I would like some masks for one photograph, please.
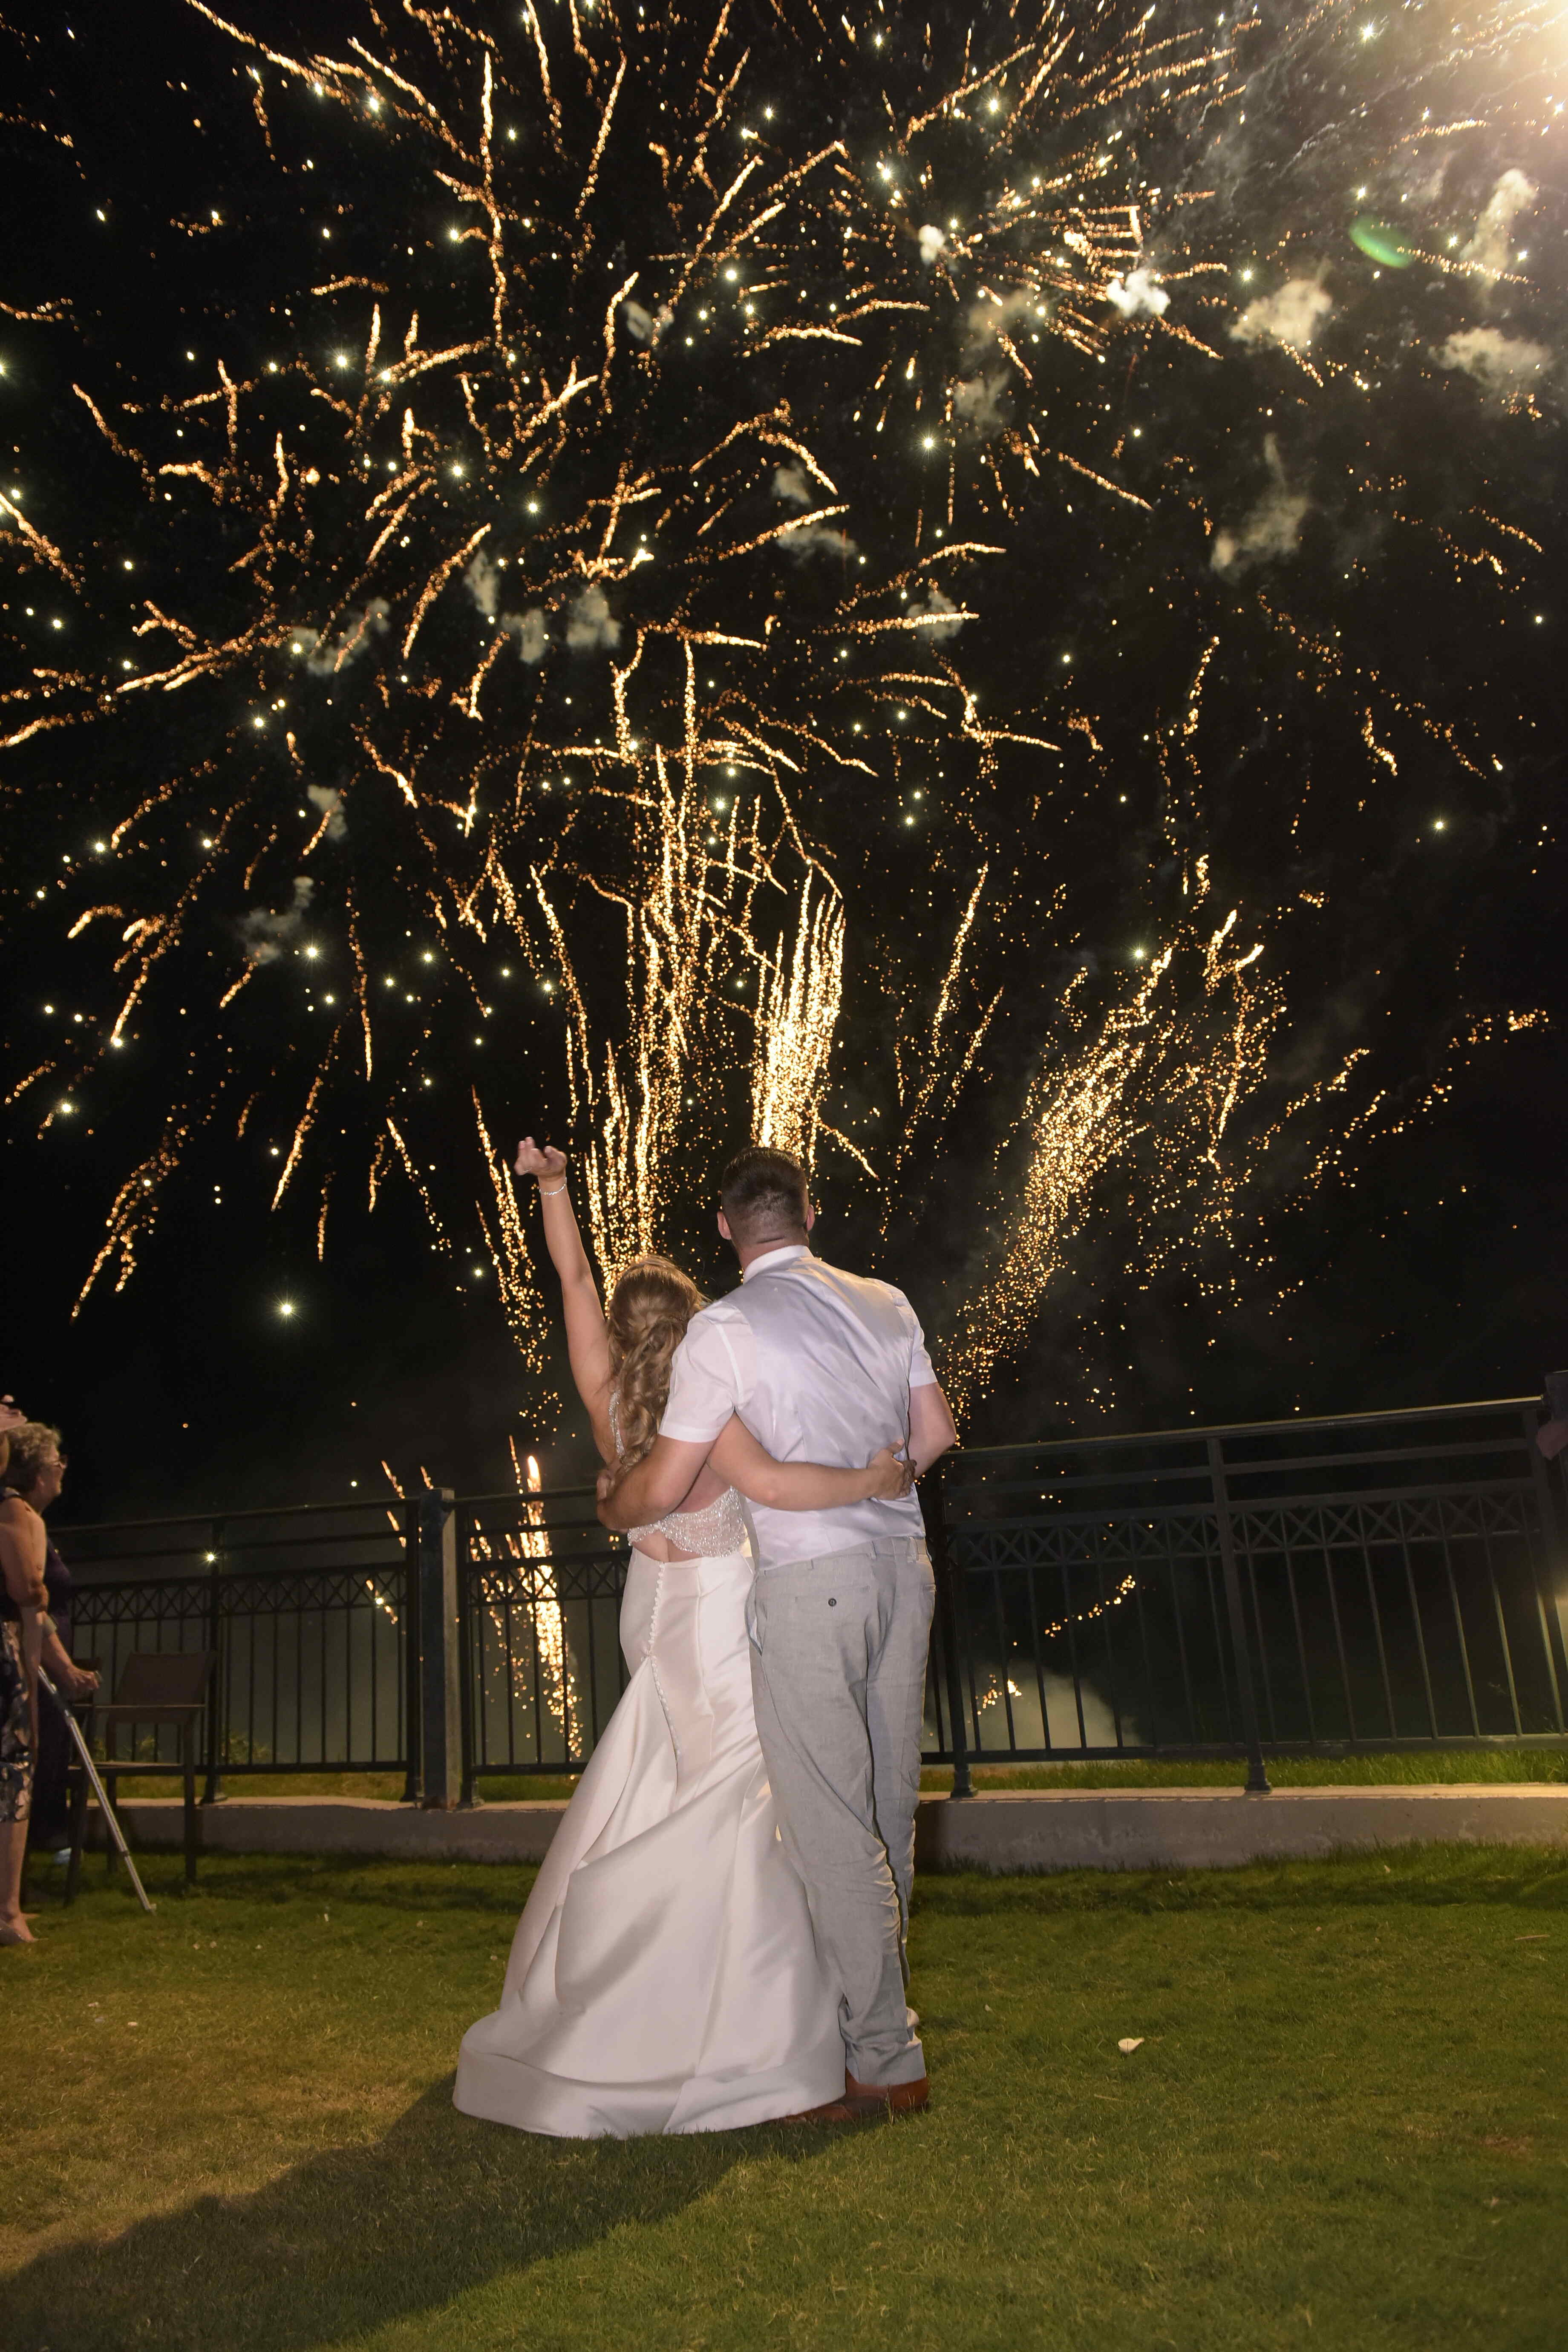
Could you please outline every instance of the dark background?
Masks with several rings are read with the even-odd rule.
[[[1293,605],[1475,740],[1495,730],[1497,766],[1467,778],[1413,738],[1372,845],[1352,821],[1362,705],[1277,674],[1278,643],[1232,596],[1230,667],[1206,703],[1205,835],[1222,892],[1267,905],[1310,883],[1330,894],[1332,921],[1288,956],[1291,1016],[1274,1049],[1279,1087],[1365,1040],[1386,1109],[1324,1184],[1301,1195],[1289,1159],[1249,1192],[1234,1246],[1134,1280],[1122,1211],[1090,1202],[1026,1351],[969,1419],[971,1444],[1094,1426],[1158,1426],[1523,1393],[1568,1355],[1568,1112],[1563,1091],[1563,660],[1550,556],[1507,604],[1321,487],[1352,460],[1452,535],[1484,499],[1554,550],[1563,542],[1562,446],[1553,378],[1529,415],[1504,415],[1421,356],[1465,315],[1447,281],[1373,284],[1340,236],[1333,247],[1342,352],[1385,369],[1370,443],[1348,393],[1310,402],[1279,358],[1232,352],[1202,398],[1151,360],[1116,394],[1182,455],[1184,490],[1146,529],[1043,493],[986,588],[999,624],[964,641],[965,666],[994,704],[1026,710],[1047,663],[1074,648],[1074,691],[1101,727],[1098,758],[1069,735],[1060,777],[1075,814],[1047,838],[1034,777],[1006,765],[958,841],[889,839],[880,812],[830,802],[815,778],[808,813],[834,840],[855,937],[891,933],[933,877],[951,901],[984,846],[1039,858],[1077,894],[1060,932],[1033,934],[1015,908],[989,953],[1011,993],[962,1138],[919,1171],[923,1223],[889,1221],[850,1163],[825,1150],[818,1185],[823,1254],[901,1281],[940,1340],[1010,1178],[991,1166],[1075,955],[1110,958],[1170,901],[1169,808],[1143,743],[1181,709],[1218,596],[1195,514],[1237,514],[1259,492],[1265,418],[1315,505],[1288,579]],[[542,1452],[551,1479],[584,1467],[585,1434],[523,1371],[470,1251],[442,1256],[407,1191],[389,1186],[373,1220],[342,1195],[321,1265],[308,1197],[268,1213],[270,1181],[220,1135],[197,1138],[132,1284],[72,1309],[126,1160],[110,1120],[100,1131],[12,1126],[4,1149],[5,1340],[0,1379],[33,1413],[60,1423],[72,1460],[63,1518],[374,1494],[421,1472],[468,1492],[510,1484],[509,1438]],[[262,298],[219,243],[164,251],[153,233],[173,211],[252,194],[263,217],[269,182],[241,134],[233,54],[186,10],[159,5],[5,12],[28,105],[72,132],[70,157],[6,130],[16,233],[2,290],[26,303],[67,282],[99,300],[87,337],[101,366],[154,376],[194,302],[242,322]],[[1289,267],[1348,167],[1340,58],[1261,49],[1246,142],[1232,129],[1218,171],[1232,241]],[[70,986],[58,938],[26,924],[36,877],[54,859],[56,781],[88,818],[121,781],[92,762],[136,757],[77,737],[64,766],[40,754],[5,805],[6,1038],[26,1067],[37,1001]],[[1554,161],[1510,98],[1453,172],[1455,217],[1474,217],[1499,170],[1522,159],[1541,189],[1531,232],[1544,262],[1513,331],[1550,339],[1561,321],[1562,204]],[[90,500],[99,453],[69,401],[69,355],[36,336],[6,389],[16,458],[37,479],[48,442],[57,499]],[[506,1032],[499,1125],[563,1132],[559,1026],[535,1009]],[[854,1110],[890,1105],[888,1036],[868,971],[835,1078]],[[159,268],[131,274],[85,244],[84,205],[101,187],[144,226]],[[692,1167],[683,1255],[710,1290],[731,1278]],[[148,1034],[133,1080],[146,1104],[173,1084],[176,1040]],[[368,214],[386,191],[350,158],[327,193]],[[273,8],[246,19],[284,36],[325,37],[315,11]],[[1309,773],[1318,795],[1305,840],[1285,824]],[[1418,832],[1434,805],[1453,811],[1441,845]],[[7,609],[24,664],[34,657],[10,587]],[[941,776],[942,746],[899,772]],[[1508,1012],[1550,1016],[1510,1035]]]

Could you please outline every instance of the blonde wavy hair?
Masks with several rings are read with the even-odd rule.
[[[692,1316],[706,1302],[692,1280],[662,1255],[647,1255],[624,1269],[610,1295],[605,1314],[619,1450],[611,1482],[615,1486],[652,1450],[668,1395],[672,1358]]]

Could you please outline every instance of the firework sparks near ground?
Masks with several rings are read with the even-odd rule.
[[[161,214],[110,184],[59,66],[16,37],[30,167],[100,241],[76,259],[11,256],[1,307],[16,477],[0,487],[12,638],[0,785],[26,804],[37,856],[11,871],[12,920],[48,991],[7,1033],[20,1131],[89,1126],[119,1160],[95,1279],[126,1280],[150,1225],[216,1143],[266,1161],[274,1206],[308,1191],[322,1252],[342,1199],[411,1184],[454,1271],[476,1253],[536,1374],[548,1327],[500,1151],[543,1094],[582,1148],[592,1241],[605,1265],[681,1234],[700,1171],[747,1122],[874,1194],[977,1139],[1014,1187],[954,1320],[949,1366],[970,1400],[1019,1347],[1089,1218],[1124,1233],[1117,1280],[1224,1238],[1283,1146],[1297,1181],[1340,1168],[1332,1139],[1401,1108],[1371,1051],[1313,1024],[1312,973],[1349,954],[1375,1010],[1365,882],[1494,824],[1518,741],[1396,642],[1373,604],[1418,575],[1451,634],[1531,626],[1542,552],[1497,452],[1538,420],[1553,358],[1531,310],[1536,184],[1513,155],[1556,135],[1552,7],[1490,9],[1459,29],[1321,8],[1301,22],[1027,6],[977,19],[713,8],[634,21],[605,5],[341,11],[329,55],[194,0],[166,16],[195,131],[224,142]],[[1409,401],[1464,405],[1473,449],[1426,479]],[[152,1035],[164,1047],[159,1099],[136,1082]]]

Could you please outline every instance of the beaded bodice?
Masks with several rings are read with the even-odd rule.
[[[745,1549],[748,1537],[742,1498],[736,1488],[727,1488],[712,1504],[694,1512],[673,1512],[651,1525],[628,1531],[628,1542],[635,1547],[647,1536],[660,1534],[686,1553],[711,1559]],[[612,1393],[609,1402],[609,1419],[617,1447],[620,1444],[616,1400]]]

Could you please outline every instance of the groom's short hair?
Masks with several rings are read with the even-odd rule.
[[[781,1240],[805,1234],[809,1189],[806,1169],[794,1155],[768,1147],[752,1144],[735,1154],[721,1170],[719,1185],[721,1205],[735,1242],[746,1244],[776,1236]]]

